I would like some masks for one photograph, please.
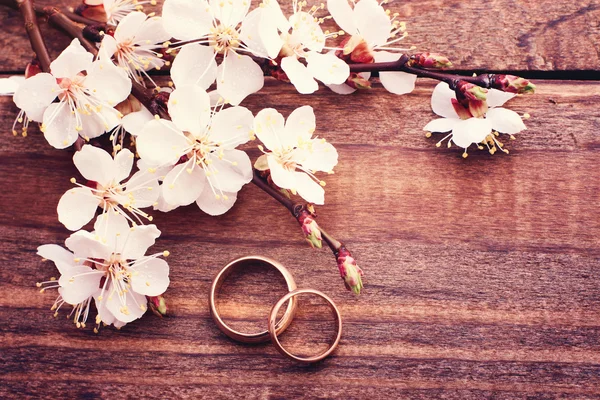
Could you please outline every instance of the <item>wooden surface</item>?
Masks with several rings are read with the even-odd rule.
[[[599,82],[537,80],[539,94],[511,101],[512,110],[531,113],[528,130],[509,143],[510,156],[473,151],[465,161],[458,150],[436,149],[434,139],[426,139],[421,129],[433,116],[428,105],[433,83],[423,79],[413,94],[399,98],[380,90],[343,97],[322,90],[311,97],[298,95],[288,86],[268,80],[265,89],[245,102],[253,112],[274,105],[284,114],[305,103],[315,108],[319,133],[337,146],[341,163],[328,181],[325,206],[319,208],[319,221],[333,234],[347,243],[366,272],[364,293],[358,298],[345,291],[329,251],[308,249],[294,220],[282,207],[251,185],[244,188],[235,207],[224,217],[210,218],[193,206],[154,217],[163,233],[157,247],[170,250],[171,285],[167,293],[171,317],[162,320],[150,314],[120,330],[104,329],[96,336],[90,329],[78,330],[62,314],[55,320],[49,310],[54,295],[37,293],[34,282],[56,275],[54,267],[34,255],[38,244],[63,242],[69,233],[56,220],[56,203],[77,173],[67,152],[51,149],[35,130],[26,138],[14,138],[8,132],[17,110],[8,97],[0,97],[0,120],[5,132],[0,144],[0,241],[0,397],[226,398],[443,398],[447,399],[600,398],[600,163]],[[599,2],[542,1],[404,1],[398,8],[406,13],[415,40],[449,55],[464,70],[484,68],[526,70],[594,70],[598,68]],[[207,293],[213,276],[232,258],[255,253],[275,258],[291,269],[299,286],[325,291],[338,305],[344,318],[344,335],[336,355],[313,367],[298,366],[280,356],[271,345],[243,346],[229,340],[218,331],[208,314]],[[234,276],[224,288],[220,306],[226,319],[240,328],[257,329],[265,324],[267,310],[283,291],[275,274],[260,272]],[[333,332],[332,318],[320,305],[304,301],[298,319],[281,339],[293,349],[305,352],[321,348]],[[3,71],[21,71],[30,53],[17,13],[0,10]],[[67,41],[56,33],[53,54]]]

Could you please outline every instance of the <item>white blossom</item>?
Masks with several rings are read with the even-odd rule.
[[[130,227],[124,217],[111,211],[98,217],[94,226],[95,232],[79,231],[74,233],[64,242],[69,251],[57,245],[43,245],[38,248],[39,255],[54,262],[60,274],[60,278],[38,283],[37,287],[42,287],[42,291],[57,287],[59,295],[51,308],[57,312],[65,303],[73,306],[73,320],[78,327],[85,327],[93,298],[98,312],[96,323],[99,327],[100,322],[120,327],[142,316],[147,308],[147,296],[156,296],[164,293],[169,284],[169,265],[159,255],[168,256],[168,251],[146,256],[146,252],[160,235],[160,231],[153,225]]]
[[[324,204],[324,190],[325,182],[316,177],[315,173],[320,171],[331,173],[338,161],[338,154],[335,148],[324,139],[312,137],[316,127],[315,115],[311,106],[304,106],[294,110],[284,123],[284,117],[274,109],[270,108],[264,109],[257,114],[254,121],[255,133],[267,149],[255,165],[259,170],[269,169],[273,182],[278,186],[298,194],[309,202],[317,204]]]
[[[139,171],[129,178],[133,164],[134,156],[132,152],[127,149],[120,150],[113,159],[105,150],[89,145],[85,145],[73,157],[74,164],[84,178],[89,181],[86,185],[80,184],[64,193],[59,202],[57,208],[59,221],[71,230],[79,229],[90,221],[94,216],[99,207],[104,215],[111,212],[122,215],[134,223],[142,223],[140,217],[151,220],[150,216],[140,209],[152,206],[158,199],[160,187],[155,176],[145,171]],[[75,177],[71,182],[76,183]]]
[[[242,37],[245,43],[253,43],[253,47],[259,48],[271,58],[281,58],[281,67],[291,82],[300,93],[307,94],[315,92],[318,88],[317,79],[327,85],[343,84],[350,74],[349,67],[344,61],[332,54],[321,54],[325,46],[326,39],[333,36],[337,37],[338,33],[324,33],[320,25],[324,21],[315,16],[316,12],[323,8],[314,6],[307,11],[302,10],[306,2],[293,0],[293,13],[287,20],[276,0],[265,0],[261,6],[250,13]]]
[[[197,82],[204,82],[201,86],[205,89],[216,79],[218,93],[229,103],[237,105],[247,96],[260,90],[264,84],[264,74],[260,67],[247,54],[261,56],[260,52],[256,51],[241,41],[241,34],[248,19],[250,0],[208,0],[166,0],[163,7],[163,20],[166,31],[173,37],[187,44],[176,58],[180,71],[184,70],[188,79],[185,83],[190,84]],[[223,56],[221,64],[217,67],[216,61],[217,54]],[[187,54],[182,52],[188,46]],[[176,85],[184,83],[180,80]]]
[[[86,139],[98,137],[118,124],[121,114],[113,107],[128,96],[131,90],[131,82],[125,71],[106,61],[93,61],[93,55],[85,50],[76,38],[50,65],[50,73],[39,73],[25,80],[19,87],[13,98],[14,102],[26,113],[29,119],[42,122],[41,129],[46,139],[53,147],[61,149],[72,145],[79,135]],[[58,97],[59,102],[53,102]]]
[[[458,103],[455,92],[451,89],[447,83],[440,82],[433,91],[431,102],[432,110],[441,117],[430,122],[423,129],[430,132],[450,133],[437,143],[439,147],[444,140],[449,139],[458,146],[466,149],[473,144],[480,145],[484,143],[493,154],[496,148],[502,149],[502,145],[496,138],[494,131],[506,134],[513,135],[526,129],[520,115],[511,110],[501,107],[506,102],[515,96],[515,94],[503,92],[495,89],[490,89],[487,94],[488,112],[481,118],[476,118],[471,115],[468,110]]]
[[[112,58],[117,65],[125,69],[131,78],[140,84],[144,84],[144,76],[157,86],[146,71],[153,69],[159,69],[165,64],[160,51],[164,48],[163,43],[172,37],[164,30],[161,18],[155,16],[149,17],[142,12],[134,11],[123,18],[116,28],[113,36],[105,34],[101,43],[100,54]]]
[[[397,21],[398,14],[393,14],[391,18],[389,13],[375,0],[359,0],[351,6],[348,0],[327,0],[327,6],[328,10],[335,21],[346,33],[351,35],[345,46],[341,49],[345,55],[352,53],[355,48],[364,43],[367,47],[366,51],[371,54],[375,62],[388,62],[397,61],[408,49],[391,46],[401,41],[407,36],[405,24]],[[380,72],[379,77],[382,84],[389,92],[400,95],[413,92],[417,76],[400,71],[396,72]],[[328,86],[333,90],[343,95],[355,91],[349,86],[344,84],[340,86]]]
[[[149,171],[156,173],[158,168],[168,167],[162,185],[162,199],[172,206],[183,206],[196,202],[200,209],[211,215],[221,215],[232,207],[241,187],[252,180],[252,168],[249,158],[245,152],[235,149],[239,145],[245,143],[253,137],[252,129],[253,119],[252,113],[244,107],[236,106],[223,109],[223,103],[211,110],[209,95],[197,85],[178,86],[172,93],[169,99],[168,108],[172,121],[157,119],[147,123],[142,134],[137,137],[137,150],[144,163],[150,166]]]

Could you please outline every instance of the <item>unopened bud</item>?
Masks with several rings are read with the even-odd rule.
[[[354,73],[351,73],[346,82],[346,84],[353,88],[358,89],[370,89],[372,88],[370,80],[362,76],[361,74],[353,72]]]
[[[36,75],[41,72],[42,72],[40,63],[38,59],[34,58],[30,63],[28,63],[25,69],[25,77],[26,79]]]
[[[299,213],[297,219],[301,227],[302,231],[308,243],[314,248],[322,248],[322,238],[320,228],[315,220],[315,216],[312,212],[305,208]]]
[[[436,69],[448,68],[452,66],[452,64],[448,58],[444,56],[438,54],[426,53],[419,53],[412,56],[413,63],[419,66],[426,68],[438,68]]]
[[[535,92],[536,86],[528,80],[517,76],[511,75],[497,75],[493,80],[492,87],[505,92],[521,94],[532,94]]]
[[[358,35],[354,35],[347,38],[341,42],[340,46],[343,50],[339,50],[335,53],[337,57],[342,59],[347,62],[360,63],[374,63],[374,55],[372,49],[362,37]]]
[[[488,105],[486,101],[488,90],[471,83],[464,81],[459,81],[455,90],[458,102],[468,109],[473,117],[482,117],[488,110]]]
[[[363,287],[362,280],[363,272],[356,262],[349,251],[342,245],[336,254],[339,271],[347,289],[352,291],[356,294],[359,294]]]
[[[160,317],[166,316],[167,314],[167,307],[166,302],[163,296],[161,295],[157,295],[159,296],[147,296],[147,298],[149,305],[151,311],[156,315]]]

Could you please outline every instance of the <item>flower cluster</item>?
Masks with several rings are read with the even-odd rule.
[[[156,5],[155,0],[86,0],[77,10],[80,19],[98,21],[85,29],[72,25],[65,31],[82,33],[51,63],[48,56],[27,66],[25,80],[2,80],[0,92],[11,94],[20,111],[12,130],[16,136],[19,123],[24,137],[31,121],[36,122],[50,145],[57,149],[74,148],[73,162],[81,177],[71,177],[72,187],[57,201],[58,220],[73,234],[65,241],[66,249],[56,245],[39,246],[38,255],[53,261],[61,276],[38,284],[42,292],[56,287],[59,293],[52,307],[56,314],[65,304],[72,306],[71,316],[78,327],[85,327],[93,304],[97,311],[96,332],[102,323],[120,327],[141,317],[149,307],[160,316],[167,312],[164,294],[169,284],[168,251],[145,255],[161,234],[149,212],[166,212],[195,203],[201,211],[216,217],[232,209],[243,186],[252,181],[283,204],[294,214],[309,245],[321,249],[323,241],[332,249],[347,289],[360,293],[363,273],[350,252],[317,224],[313,204],[325,204],[324,174],[332,174],[339,160],[336,148],[317,133],[315,114],[311,106],[299,106],[286,117],[271,107],[254,114],[241,103],[263,87],[265,74],[292,84],[301,95],[317,92],[320,83],[341,95],[372,88],[374,71],[384,89],[399,96],[414,91],[417,74],[443,81],[433,91],[432,108],[441,117],[426,125],[427,132],[450,132],[445,138],[466,150],[470,145],[507,152],[498,138],[500,134],[513,135],[525,129],[521,116],[500,106],[517,94],[534,92],[534,85],[521,78],[505,75],[487,75],[485,79],[463,78],[438,71],[451,65],[445,56],[428,53],[407,54],[415,48],[396,47],[407,38],[406,24],[398,19],[399,15],[384,8],[389,0],[328,0],[326,4],[308,6],[306,0],[293,0],[290,14],[286,15],[276,0],[265,0],[253,10],[250,0],[165,0],[161,16],[144,13],[144,5]],[[162,88],[153,78],[152,69],[169,72],[168,86]],[[261,155],[252,161],[246,151],[257,138]],[[340,27],[332,32],[321,28],[330,19]],[[96,47],[83,37],[94,36]],[[34,49],[44,45],[31,39]],[[304,200],[298,204],[290,197],[298,196]]]
[[[446,138],[450,147],[450,140],[457,146],[464,148],[463,157],[467,157],[467,149],[474,144],[480,149],[487,148],[492,155],[499,149],[508,154],[508,149],[503,148],[503,143],[498,140],[500,133],[509,135],[514,140],[514,135],[526,129],[521,116],[513,111],[500,106],[517,95],[514,93],[504,92],[494,89],[484,91],[477,87],[462,85],[461,89],[469,94],[469,98],[465,95],[467,106],[463,105],[457,98],[456,92],[450,89],[447,83],[441,82],[435,87],[431,101],[431,105],[434,112],[441,117],[428,123],[423,129],[429,132],[449,133],[437,143],[438,148]]]

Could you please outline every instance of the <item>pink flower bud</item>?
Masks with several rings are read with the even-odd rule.
[[[336,52],[336,56],[350,63],[374,63],[374,56],[372,50],[362,37],[354,35],[345,39],[340,45],[343,49]]]
[[[159,296],[147,296],[148,303],[151,310],[154,314],[160,317],[166,316],[167,314],[167,307],[166,302],[163,296],[161,295],[157,295]]]
[[[425,68],[437,68],[439,69],[444,68],[448,68],[452,66],[452,64],[448,58],[444,56],[436,54],[428,53],[418,53],[411,57],[414,61],[415,64]]]
[[[297,218],[303,232],[308,243],[314,248],[322,248],[322,238],[320,229],[317,223],[314,218],[314,214],[309,211],[308,209],[304,208],[299,214]]]
[[[483,117],[488,110],[488,105],[486,101],[488,90],[471,83],[464,81],[459,81],[455,90],[458,102],[468,109],[473,117]]]
[[[361,75],[358,73],[352,72],[348,78],[346,82],[346,84],[353,88],[358,89],[372,89],[370,80],[365,78]]]
[[[517,76],[511,75],[497,75],[493,80],[493,88],[507,92],[521,94],[529,93],[533,94],[535,92],[536,86],[528,80]]]
[[[25,77],[26,79],[36,75],[42,72],[39,60],[35,57],[31,62],[27,64],[25,71]]]
[[[352,291],[356,294],[359,294],[363,287],[362,280],[363,272],[356,262],[349,251],[343,246],[337,251],[337,262],[340,273],[347,289]]]

